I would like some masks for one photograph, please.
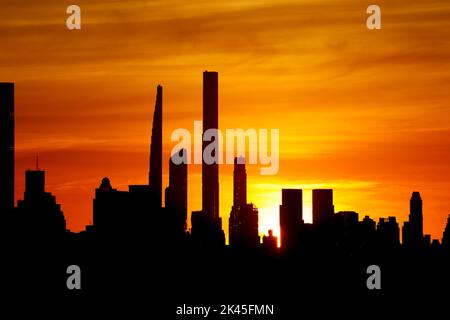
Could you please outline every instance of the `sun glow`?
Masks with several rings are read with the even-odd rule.
[[[275,236],[280,236],[279,213],[279,206],[281,203],[281,188],[280,191],[269,194],[264,195],[261,197],[255,196],[255,198],[259,198],[264,199],[264,203],[262,203],[258,210],[259,214],[259,232],[261,236],[267,235],[269,230],[272,229]],[[312,194],[310,189],[304,189],[303,192],[303,219],[305,223],[312,223],[312,203],[311,194]]]

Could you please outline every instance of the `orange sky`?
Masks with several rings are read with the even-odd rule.
[[[310,188],[329,187],[335,189],[335,210],[353,210],[376,219],[381,216],[395,215],[401,223],[406,219],[412,190],[420,190],[424,203],[424,229],[435,238],[441,238],[450,208],[450,98],[450,4],[448,0],[374,1],[382,8],[382,30],[369,32],[365,24],[369,2],[352,0],[342,1],[310,0],[265,0],[192,1],[176,0],[142,1],[73,1],[82,9],[82,31],[68,31],[65,25],[67,1],[43,0],[1,1],[0,8],[0,81],[15,81],[16,88],[16,198],[22,198],[25,169],[34,167],[35,154],[39,153],[41,168],[47,171],[47,190],[55,194],[64,211],[70,230],[79,231],[92,220],[92,197],[102,178],[107,175],[115,188],[126,189],[128,184],[145,183],[147,178],[150,129],[157,83],[164,85],[164,186],[167,186],[168,154],[174,144],[169,140],[172,130],[182,127],[193,130],[193,120],[201,120],[202,71],[209,70],[219,71],[220,128],[280,128],[280,170],[277,176],[260,176],[258,167],[248,167],[249,199],[260,208],[260,230],[265,233],[270,226],[278,231],[278,208],[282,187],[304,188],[305,220],[310,221]],[[220,170],[221,213],[226,231],[232,196],[232,166],[222,166]],[[201,209],[201,171],[199,165],[189,168],[189,211]]]

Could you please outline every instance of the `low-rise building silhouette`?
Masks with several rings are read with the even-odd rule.
[[[271,228],[268,232],[268,235],[264,235],[262,245],[265,252],[271,254],[269,253],[273,253],[277,250],[278,244],[278,239],[277,237],[273,235],[273,231]]]

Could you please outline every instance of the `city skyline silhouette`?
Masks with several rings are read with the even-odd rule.
[[[0,272],[1,313],[5,319],[31,313],[35,318],[43,308],[46,317],[105,318],[111,317],[188,320],[203,319],[321,319],[446,317],[450,292],[450,96],[448,71],[450,67],[450,4],[449,0],[363,2],[356,0],[333,1],[265,0],[143,0],[123,1],[93,0],[76,2],[25,0],[0,2]]]
[[[380,30],[367,30],[365,6],[355,0],[348,0],[348,6],[321,0],[310,2],[268,0],[264,3],[242,0],[236,8],[223,1],[210,4],[195,0],[188,3],[177,0],[173,6],[163,2],[154,2],[150,11],[145,1],[136,1],[136,6],[118,5],[112,7],[98,0],[81,5],[81,10],[88,12],[85,29],[70,31],[65,26],[66,8],[58,3],[41,3],[25,0],[19,3],[5,3],[2,9],[6,16],[2,25],[2,80],[16,83],[16,198],[24,192],[25,170],[34,168],[35,155],[39,152],[42,166],[50,173],[47,177],[48,186],[62,204],[69,230],[79,232],[92,222],[92,197],[101,177],[108,176],[116,189],[127,190],[130,184],[148,184],[148,143],[154,100],[154,88],[160,83],[165,86],[165,96],[163,152],[165,160],[170,157],[170,133],[177,128],[192,129],[192,122],[202,118],[202,71],[207,68],[221,73],[219,104],[221,128],[235,128],[237,123],[244,128],[280,128],[280,174],[272,178],[257,176],[253,165],[246,166],[249,173],[248,193],[259,208],[261,235],[272,228],[279,233],[270,216],[276,216],[281,199],[280,187],[304,189],[304,221],[312,222],[312,188],[333,188],[336,211],[352,210],[376,219],[395,215],[401,224],[409,218],[408,202],[412,191],[419,190],[424,201],[424,230],[434,238],[441,238],[450,208],[449,198],[440,191],[450,189],[450,177],[447,164],[450,160],[447,103],[450,99],[445,72],[450,50],[445,41],[449,36],[447,22],[448,4],[435,0],[426,3],[415,1],[413,6],[387,2],[379,5],[396,16]],[[228,231],[227,220],[232,203],[232,166],[221,166],[220,203],[224,229]],[[201,209],[201,166],[189,168],[189,212]],[[163,187],[168,185],[168,161],[163,161]],[[50,25],[48,21],[61,21]]]
[[[245,157],[235,157],[233,168],[233,204],[229,212],[229,245],[225,240],[225,233],[215,200],[220,181],[217,164],[208,164],[203,157],[202,170],[206,174],[202,181],[207,187],[202,195],[204,207],[190,214],[192,228],[188,229],[188,163],[175,164],[175,157],[187,161],[187,149],[179,149],[166,160],[162,153],[163,101],[163,88],[158,84],[149,145],[148,184],[128,185],[128,190],[118,190],[107,176],[99,179],[92,204],[93,208],[92,224],[79,233],[69,232],[60,202],[46,187],[46,172],[41,169],[36,158],[36,169],[25,171],[25,193],[15,207],[11,201],[15,182],[5,179],[3,183],[7,196],[2,201],[0,244],[5,248],[6,263],[2,267],[8,275],[3,287],[10,292],[46,292],[59,293],[66,297],[121,296],[125,293],[136,294],[143,286],[150,287],[160,294],[154,305],[155,310],[166,315],[188,301],[216,303],[211,297],[223,301],[244,300],[250,297],[259,303],[273,302],[280,310],[275,318],[284,318],[296,313],[296,296],[292,296],[289,286],[301,288],[307,299],[318,302],[317,297],[337,301],[351,297],[370,297],[386,302],[399,293],[416,298],[425,293],[442,291],[449,282],[450,244],[450,214],[440,241],[424,233],[423,222],[427,218],[423,211],[423,200],[418,190],[411,193],[409,219],[401,226],[394,215],[375,221],[368,216],[360,217],[356,211],[335,211],[333,189],[313,189],[313,222],[305,224],[303,212],[303,189],[283,188],[279,190],[283,198],[279,206],[280,235],[274,235],[272,229],[261,238],[259,234],[259,211],[247,191],[248,181],[253,177],[247,173]],[[5,137],[1,142],[2,176],[12,177],[14,154],[14,85],[0,83],[0,104],[8,107],[0,120]],[[203,130],[218,129],[218,72],[204,71],[204,116],[210,118]],[[162,204],[162,163],[169,161],[169,182]],[[75,289],[70,286],[68,276],[71,266],[81,270],[82,278]],[[382,281],[373,286],[369,284],[371,267],[381,272]],[[203,152],[209,147],[206,143],[202,145]],[[26,272],[31,264],[34,273]],[[371,291],[382,291],[378,296]]]
[[[179,222],[183,227],[183,232],[192,233],[193,226],[200,216],[209,216],[208,220],[210,225],[215,225],[220,234],[221,242],[225,242],[225,233],[228,240],[233,229],[238,228],[241,223],[239,216],[239,207],[246,208],[247,203],[237,203],[239,196],[236,190],[238,185],[243,183],[245,191],[241,198],[247,199],[247,175],[243,178],[236,175],[236,171],[242,166],[236,162],[239,157],[234,161],[234,171],[233,204],[229,218],[228,232],[222,226],[222,213],[219,220],[218,194],[219,186],[219,164],[208,165],[203,162],[202,169],[203,209],[188,214],[187,178],[188,174],[187,165],[184,171],[185,178],[184,187],[176,187],[178,191],[184,190],[185,195],[170,194],[170,182],[166,189],[166,206],[173,206],[170,200],[181,196],[180,202],[184,203],[185,207],[179,209],[183,212],[184,222]],[[140,202],[144,209],[135,206],[134,211],[151,211],[151,208],[163,208],[162,201],[163,125],[163,100],[162,86],[158,84],[157,89],[151,134],[149,161],[149,181],[147,185],[129,185],[129,192],[139,194],[146,193],[156,204],[146,204],[145,196]],[[3,126],[2,155],[8,150],[9,156],[2,156],[2,174],[5,192],[1,204],[4,211],[11,211],[14,194],[14,164],[14,117],[10,116],[14,114],[14,83],[2,83],[2,96],[5,106],[2,116]],[[422,201],[419,191],[412,191],[409,219],[400,227],[395,216],[383,217],[379,218],[378,224],[380,231],[386,222],[393,225],[397,229],[394,242],[401,243],[406,247],[420,248],[426,244],[430,246],[445,242],[444,236],[446,228],[442,228],[442,239],[433,239],[429,234],[424,234],[423,225]],[[312,225],[319,226],[330,222],[337,216],[351,216],[354,223],[360,221],[358,213],[354,211],[334,211],[333,189],[312,189]],[[219,88],[218,73],[205,71],[203,81],[203,115],[204,121],[203,132],[208,129],[218,129],[219,120],[218,103],[218,94]],[[283,200],[280,206],[279,216],[280,226],[280,234],[276,234],[280,239],[286,222],[281,221],[288,219],[290,228],[296,228],[294,224],[305,224],[303,217],[303,189],[290,189],[294,192],[301,192],[294,197],[298,202],[297,207],[298,213],[292,213],[290,218],[282,213]],[[39,180],[40,189],[44,190],[45,172],[38,169],[38,156],[36,156],[36,170],[26,170],[24,200],[18,200],[18,208],[26,200],[27,190]],[[255,222],[258,241],[258,246],[261,241],[258,217],[258,209],[252,202],[248,208],[249,212],[255,211]],[[110,179],[105,177],[96,193],[106,188],[114,190],[111,185]],[[90,230],[96,225],[96,211],[94,198],[93,218],[94,223],[86,226],[85,231]],[[178,166],[169,160],[170,172],[183,172],[173,169]],[[273,228],[268,228],[267,234],[263,234],[264,238],[273,233]],[[418,203],[413,211],[413,197]],[[210,144],[203,141],[202,150]],[[185,153],[183,157],[188,156],[185,150],[179,150],[180,154]],[[361,223],[371,218],[367,214]],[[243,172],[245,172],[245,156],[243,160]],[[233,226],[232,220],[236,220],[236,227]],[[286,189],[282,188],[283,199]],[[126,204],[121,210],[128,210]],[[169,180],[177,179],[169,175]],[[213,142],[216,148],[218,142]],[[67,224],[64,220],[64,230]],[[124,190],[118,193],[125,194]],[[122,223],[119,218],[118,225]],[[187,222],[190,215],[191,221]],[[246,231],[251,232],[251,227]]]

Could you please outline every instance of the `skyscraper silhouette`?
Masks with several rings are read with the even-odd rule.
[[[124,219],[125,214],[129,205],[129,197],[128,192],[118,190],[113,188],[108,177],[103,178],[99,187],[95,191],[95,197],[93,201],[93,221],[95,230],[100,237],[104,237],[106,236],[111,238],[114,234],[125,229],[125,230],[131,219]]]
[[[282,203],[280,206],[280,233],[281,247],[283,251],[290,251],[295,248],[299,231],[300,225],[303,224],[303,214],[302,191],[301,189],[282,189]]]
[[[204,156],[202,159],[202,210],[209,218],[212,224],[221,226],[221,223],[219,215],[219,170],[218,163],[208,164],[205,161]],[[218,129],[218,73],[205,71],[203,74],[203,134],[209,129]],[[218,148],[218,141],[202,141],[202,151],[204,152],[206,146],[213,144],[216,151]]]
[[[416,191],[412,193],[410,201],[410,208],[409,221],[405,222],[402,231],[403,244],[407,247],[416,249],[421,247],[423,244],[423,209],[422,200],[419,192]]]
[[[313,224],[318,225],[326,224],[330,222],[333,218],[334,213],[333,196],[333,189],[315,189],[312,191],[313,213]]]
[[[45,191],[45,172],[37,169],[35,170],[30,170],[26,171],[25,188],[25,193],[28,194],[32,194],[36,195],[39,194],[43,194]]]
[[[214,152],[218,150],[218,142],[213,137],[211,142],[202,140],[202,211],[193,211],[191,216],[192,230],[192,237],[196,243],[203,247],[213,249],[222,248],[225,243],[225,237],[222,228],[222,222],[219,213],[219,168],[217,162],[211,163],[207,163],[203,155],[209,151],[204,149],[215,150],[210,154],[213,158],[217,156]],[[205,71],[203,75],[203,139],[208,130],[218,130],[218,73]]]
[[[233,204],[229,220],[229,241],[231,246],[250,247],[257,247],[260,243],[258,231],[258,209],[252,204],[247,204],[246,196],[247,194],[247,177],[245,167],[245,160],[242,156],[234,159],[233,186]]]
[[[64,236],[66,229],[66,222],[62,211],[60,205],[56,202],[56,198],[50,193],[45,191],[45,172],[40,170],[27,170],[25,173],[25,186],[24,199],[19,201],[14,215],[17,225],[26,238],[31,237],[34,239],[54,239],[59,236],[60,240]]]
[[[165,208],[169,209],[169,211],[175,214],[174,221],[178,231],[182,232],[186,229],[187,209],[187,149],[181,149],[175,154],[173,154],[169,161],[169,185],[165,191]],[[174,155],[180,158],[185,160],[180,164],[175,164],[173,160]]]
[[[14,83],[0,83],[0,191],[0,212],[3,214],[12,210],[14,206]]]
[[[233,206],[239,206],[243,205],[247,203],[247,176],[245,168],[245,160],[242,156],[234,159],[233,185]]]
[[[158,85],[154,112],[152,130],[150,152],[150,163],[149,182],[150,190],[154,195],[158,206],[161,207],[162,205],[162,86]]]

